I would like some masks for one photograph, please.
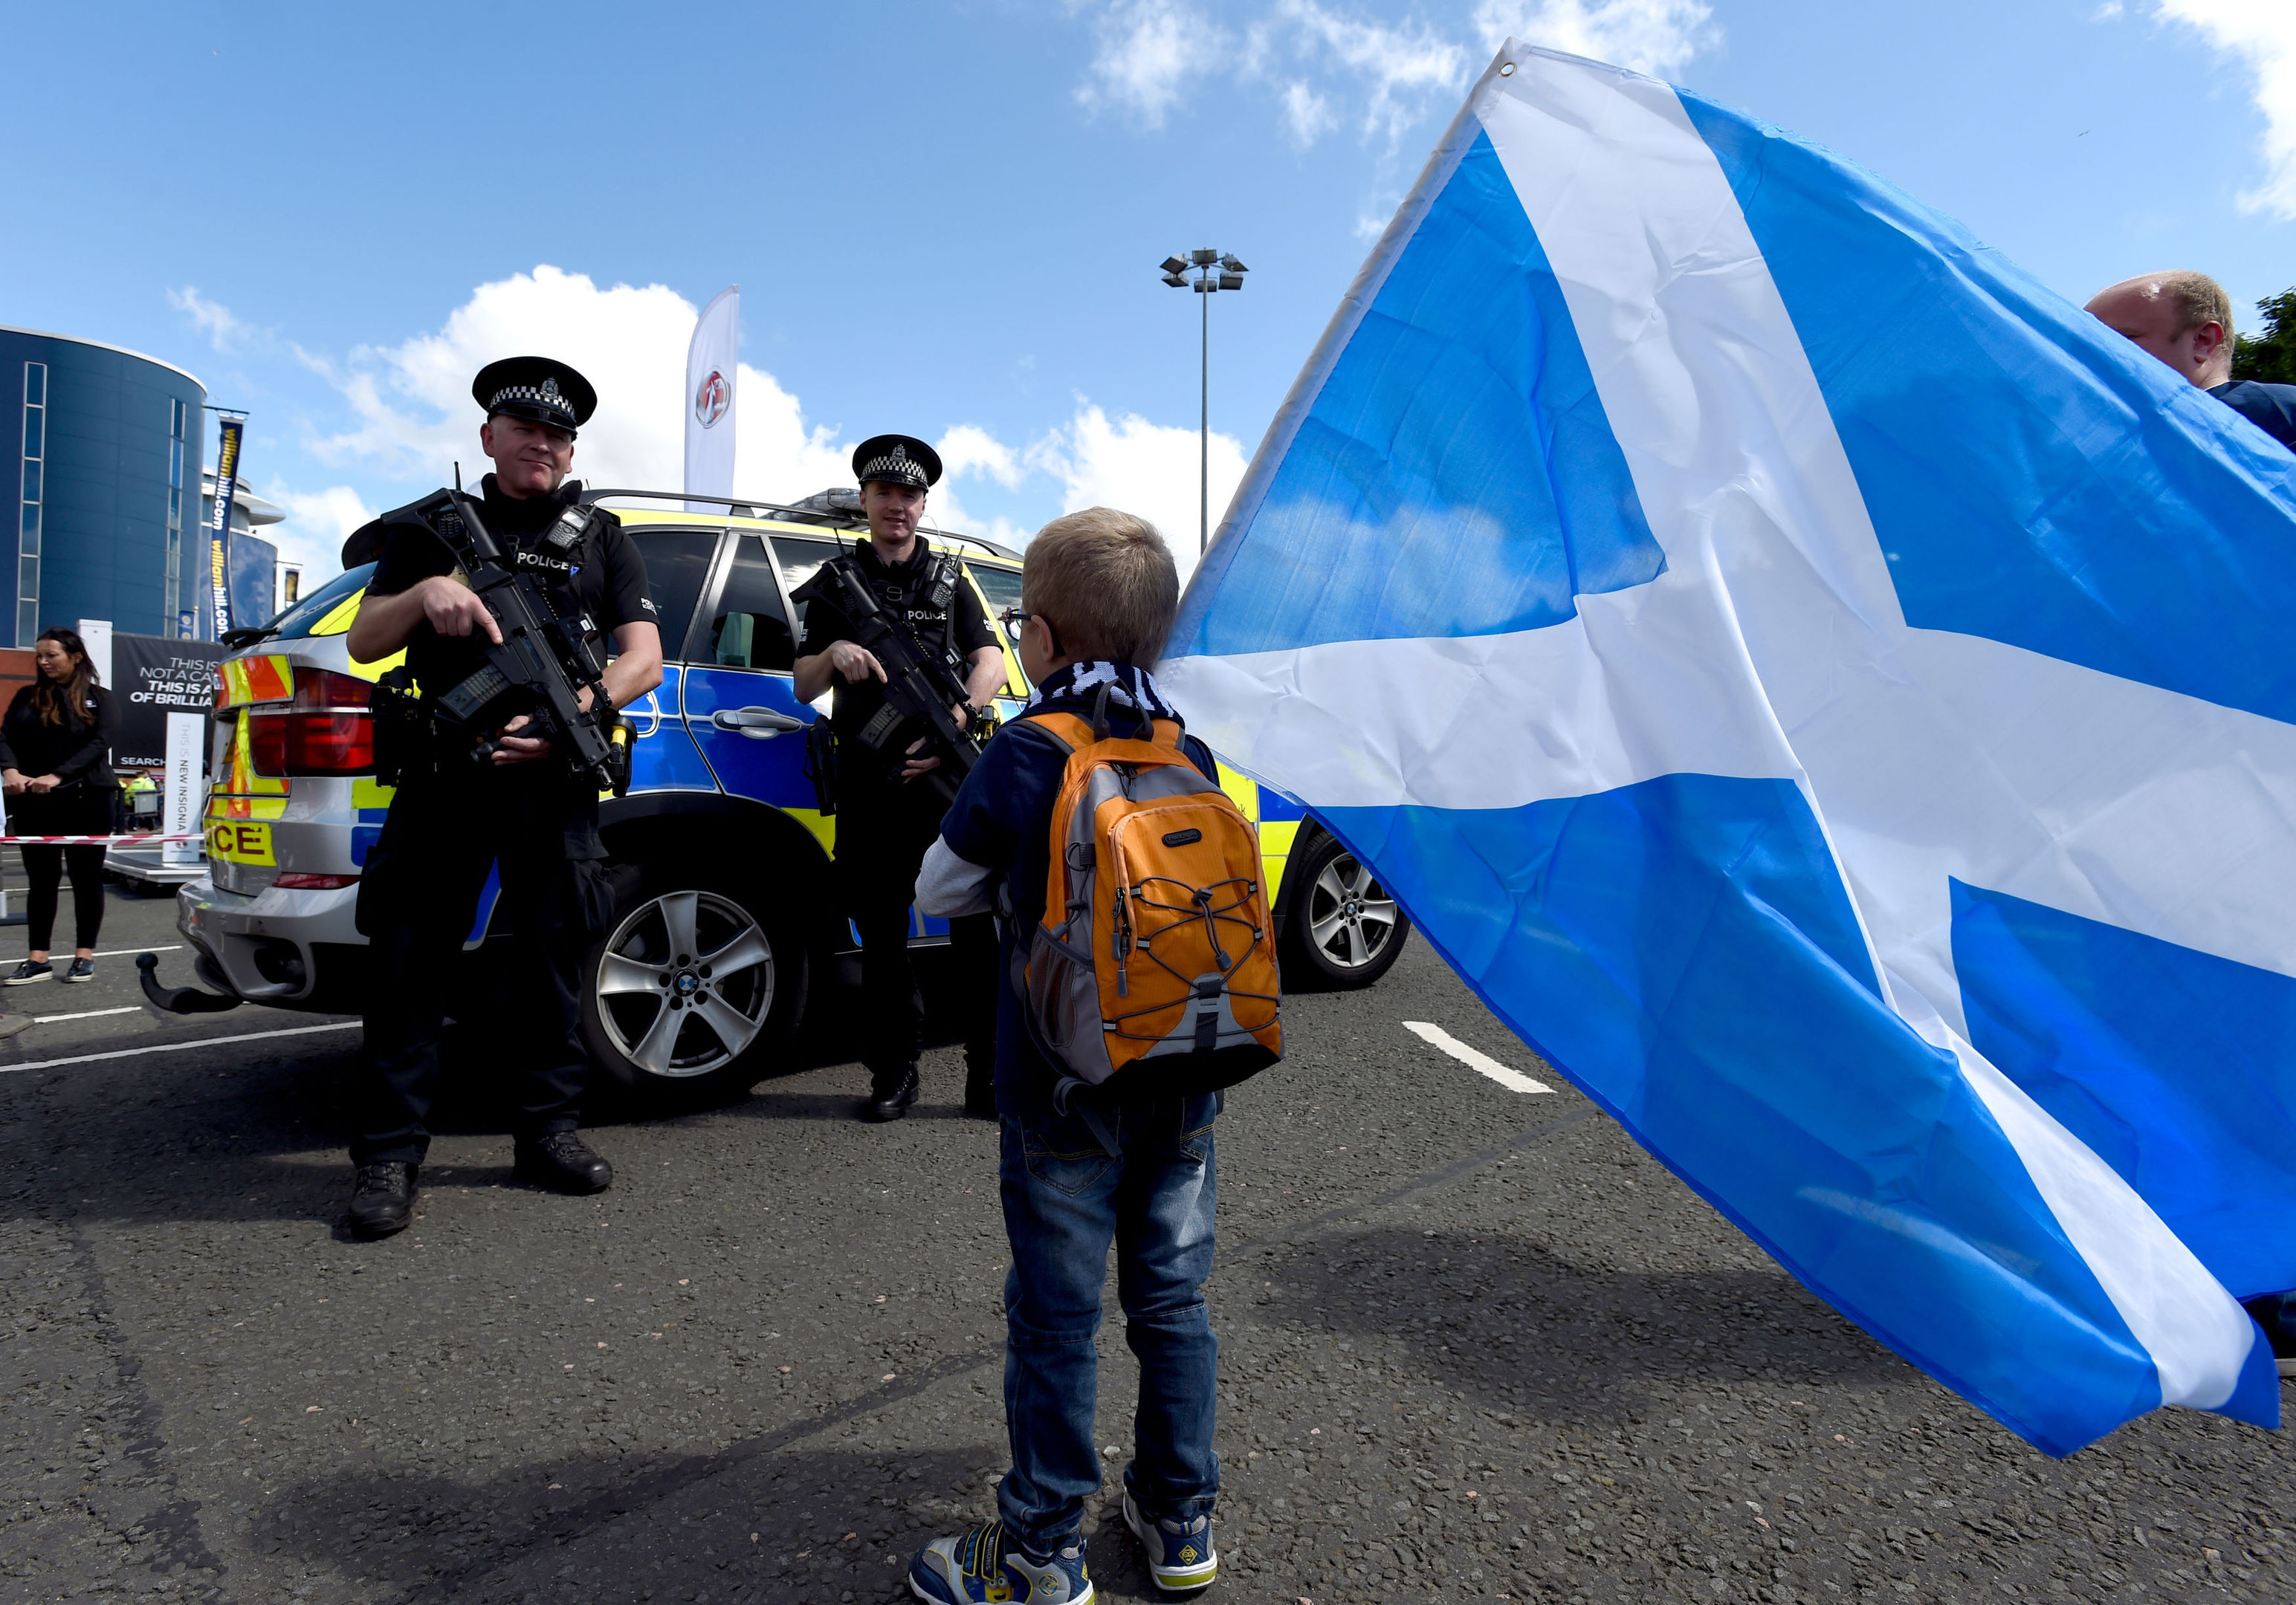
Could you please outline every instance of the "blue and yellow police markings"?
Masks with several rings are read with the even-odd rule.
[[[1306,814],[1302,807],[1272,788],[1265,787],[1221,762],[1218,766],[1220,785],[1259,831],[1265,892],[1271,908],[1280,890],[1287,861]]]

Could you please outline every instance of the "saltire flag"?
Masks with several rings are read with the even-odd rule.
[[[2165,1403],[2277,1425],[2278,1391],[2268,1347],[2236,1300],[2296,1284],[2296,461],[2243,419],[1925,208],[1828,151],[1656,80],[1510,42],[1486,74],[1362,272],[1271,430],[1185,599],[1162,678],[1197,734],[1328,822],[1506,1023],[1823,1298],[2043,1450],[2062,1454]]]

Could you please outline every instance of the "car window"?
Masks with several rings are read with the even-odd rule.
[[[665,655],[675,659],[686,638],[688,626],[717,550],[720,532],[715,529],[640,528],[629,530],[645,565],[649,593],[656,606]]]
[[[1006,674],[1005,696],[1026,698],[1031,691],[1010,637],[999,616],[1007,609],[1020,606],[1022,577],[1019,571],[975,560],[967,563],[967,571],[987,603],[996,632],[1005,646]]]
[[[787,588],[792,595],[823,564],[847,549],[841,543],[800,537],[775,536],[772,542]],[[800,601],[794,604],[796,610],[795,627],[801,639],[807,604]]]
[[[730,569],[715,608],[704,655],[707,661],[725,666],[788,672],[794,662],[794,639],[783,606],[775,569],[760,539],[745,535],[738,538]]]
[[[303,597],[275,620],[274,627],[275,639],[301,639],[310,636],[314,626],[332,614],[341,603],[357,594],[365,585],[375,565],[364,564],[344,572],[321,588]]]
[[[976,561],[967,565],[976,583],[988,601],[992,616],[1020,607],[1021,601],[1021,571]]]

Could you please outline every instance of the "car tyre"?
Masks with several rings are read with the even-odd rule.
[[[1357,989],[1374,984],[1396,963],[1410,930],[1407,916],[1354,854],[1341,840],[1320,830],[1304,856],[1286,868],[1289,895],[1278,947],[1284,986],[1291,991]]]
[[[803,1014],[811,970],[800,927],[756,886],[732,886],[696,866],[651,872],[620,901],[607,932],[589,947],[582,970],[582,1027],[592,1057],[616,1086],[644,1102],[701,1101],[746,1090],[771,1071],[784,1056]]]

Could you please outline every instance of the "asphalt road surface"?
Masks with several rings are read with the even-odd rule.
[[[463,1052],[414,1228],[382,1245],[349,1242],[338,1227],[348,1178],[335,1104],[357,1029],[246,1037],[330,1021],[246,1010],[183,1023],[135,1010],[132,963],[110,958],[95,986],[16,988],[4,1002],[55,1018],[0,1046],[1,1595],[8,1600],[876,1601],[900,1598],[906,1559],[922,1540],[988,1515],[1003,1457],[999,1226],[991,1126],[957,1116],[963,1073],[953,1048],[929,1056],[922,1107],[890,1128],[849,1118],[862,1076],[849,1062],[803,1067],[724,1107],[612,1119],[593,1133],[619,1174],[611,1193],[571,1200],[516,1186],[479,1052]],[[1397,1601],[2286,1600],[2296,1594],[2296,1451],[2288,1439],[2198,1413],[2161,1413],[2064,1462],[2031,1451],[1814,1300],[1509,1036],[1415,937],[1403,965],[1372,991],[1287,1000],[1288,1063],[1235,1093],[1219,1126],[1220,1254],[1209,1297],[1222,1343],[1223,1575],[1212,1596],[1287,1605]],[[1108,1493],[1088,1518],[1093,1572],[1111,1601],[1154,1597],[1113,1499],[1135,1377],[1116,1317],[1102,1335]],[[102,949],[173,943],[168,905],[117,897]],[[1505,1086],[1405,1028],[1425,1023],[1554,1092]]]

